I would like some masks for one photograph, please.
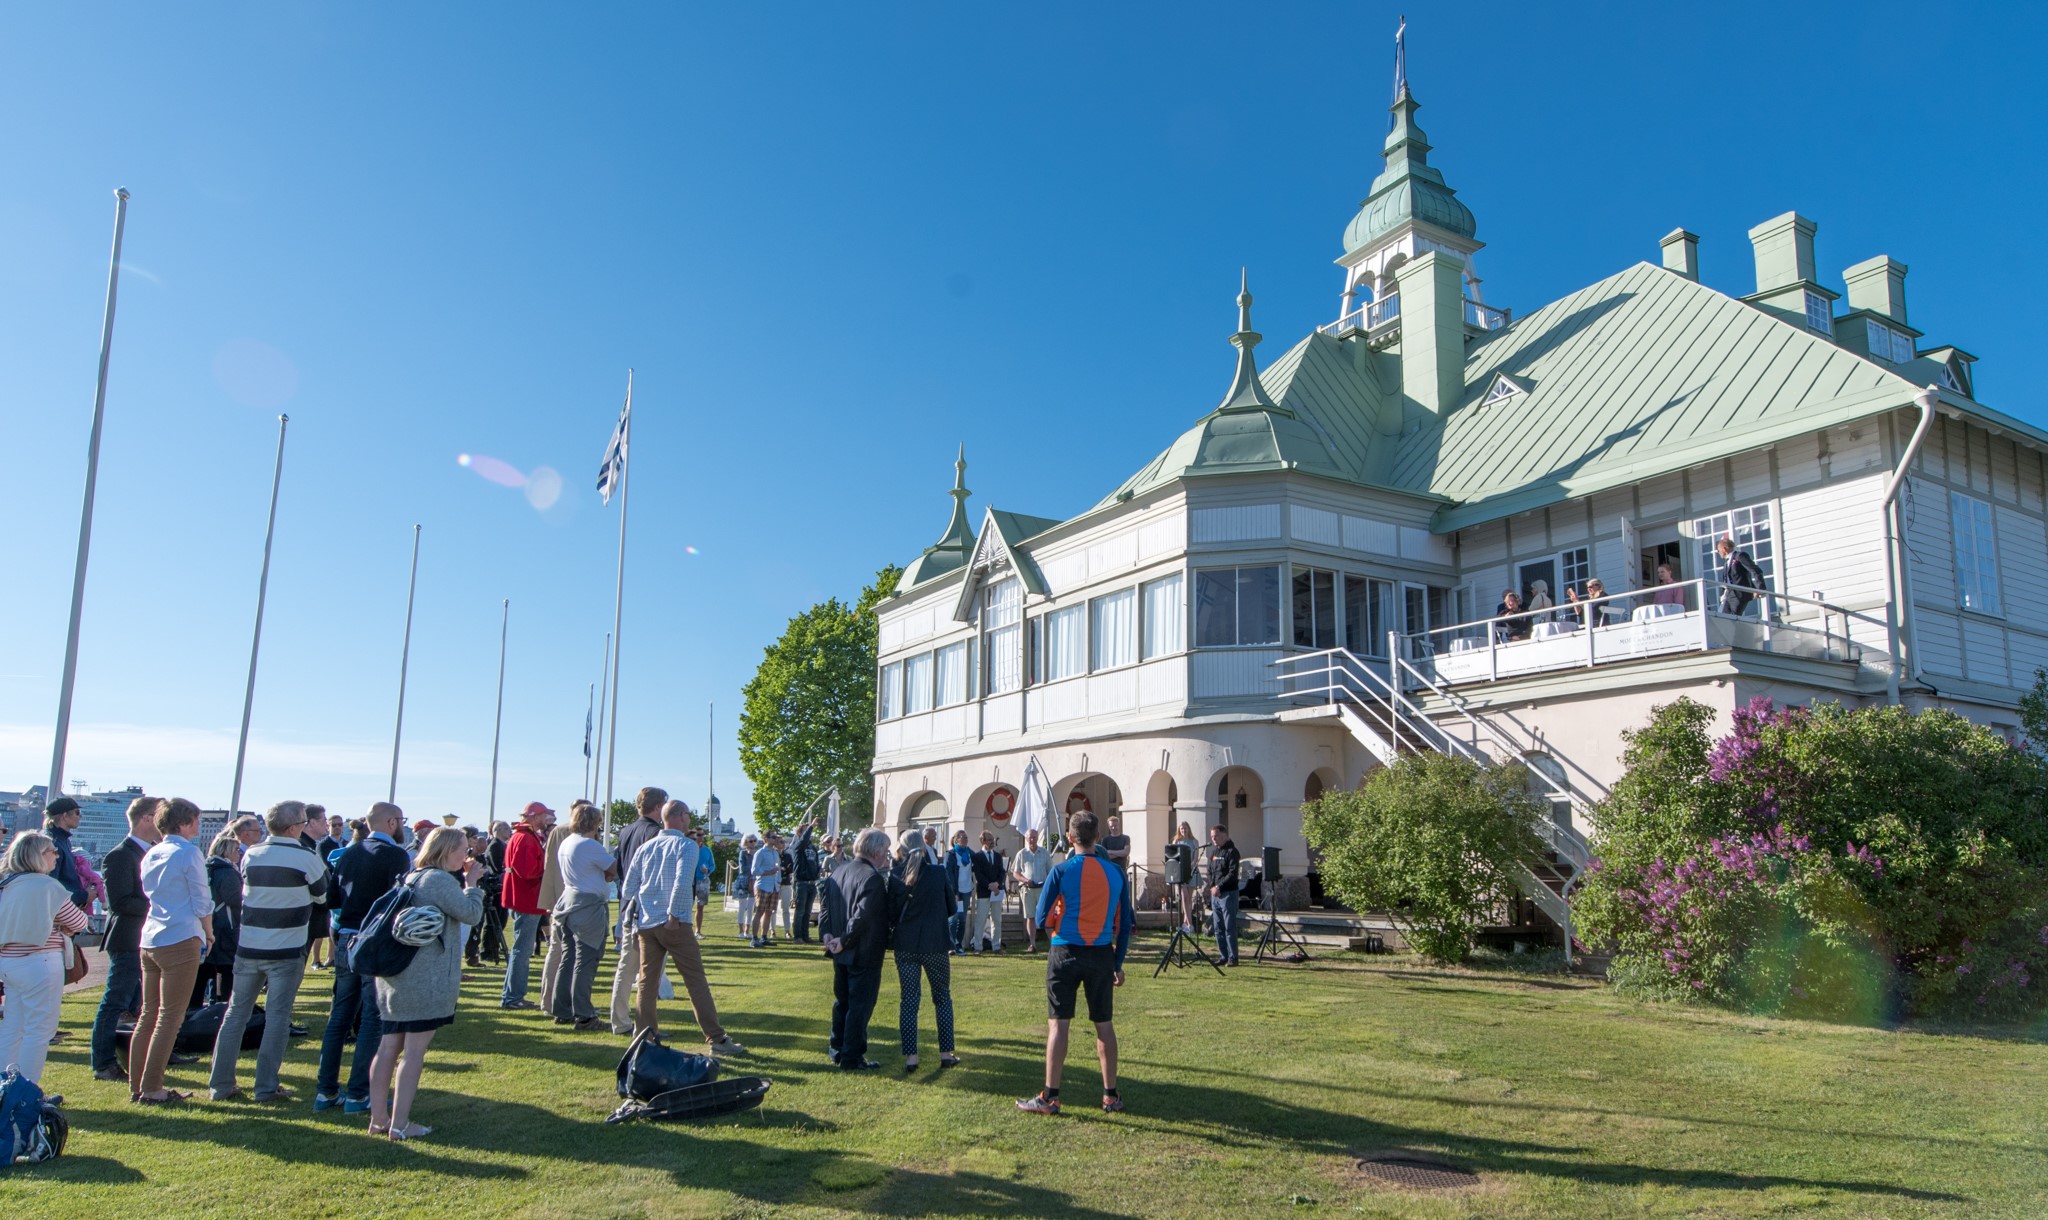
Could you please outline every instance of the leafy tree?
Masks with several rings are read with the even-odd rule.
[[[615,799],[610,803],[607,825],[613,832],[630,825],[638,816],[637,806],[632,799]]]
[[[739,728],[742,766],[754,787],[754,818],[763,829],[789,830],[808,803],[827,787],[839,787],[844,825],[863,825],[871,811],[878,626],[874,607],[895,588],[902,569],[892,565],[882,569],[853,606],[832,598],[791,619],[782,636],[765,650],[762,663],[745,689]]]
[[[1320,854],[1324,884],[1355,909],[1383,909],[1404,925],[1409,940],[1428,958],[1455,963],[1468,957],[1474,932],[1518,889],[1519,866],[1544,849],[1534,825],[1544,809],[1530,794],[1527,772],[1520,764],[1482,766],[1461,756],[1429,753],[1408,756],[1370,776],[1358,791],[1330,791],[1304,807],[1306,839]]]

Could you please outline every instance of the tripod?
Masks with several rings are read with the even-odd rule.
[[[1262,879],[1261,907],[1266,913],[1266,925],[1259,940],[1254,956],[1255,962],[1263,961],[1270,950],[1276,962],[1282,957],[1280,947],[1283,943],[1292,947],[1302,961],[1308,960],[1307,946],[1292,931],[1277,923],[1277,886],[1272,879]]]
[[[1222,976],[1222,968],[1201,947],[1197,938],[1187,930],[1188,926],[1181,898],[1181,886],[1169,886],[1169,912],[1178,918],[1172,919],[1173,930],[1168,944],[1162,953],[1153,975],[1156,979],[1168,964],[1183,968],[1190,966],[1189,955],[1208,965]]]

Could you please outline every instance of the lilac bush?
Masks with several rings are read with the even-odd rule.
[[[1750,1010],[1871,1018],[1951,1012],[2010,1020],[2048,1008],[2048,941],[2020,934],[2048,923],[2032,915],[2048,877],[2048,831],[2043,818],[2044,771],[2040,757],[1948,712],[1775,706],[1759,698],[1733,712],[1731,732],[1710,741],[1711,710],[1687,700],[1659,709],[1651,724],[1629,734],[1626,775],[1596,815],[1598,863],[1578,903],[1582,927],[1617,948],[1626,979]]]

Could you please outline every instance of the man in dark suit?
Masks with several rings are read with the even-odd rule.
[[[1725,535],[1716,543],[1716,550],[1723,563],[1720,579],[1723,586],[1720,607],[1722,613],[1740,616],[1746,611],[1756,595],[1747,590],[1763,590],[1767,583],[1761,570],[1747,551],[1737,549],[1731,536]]]
[[[91,1030],[91,1057],[96,1080],[126,1081],[116,1053],[116,1028],[121,1016],[139,1007],[141,977],[139,941],[150,907],[140,881],[140,863],[147,850],[162,838],[154,823],[155,798],[137,797],[126,810],[131,834],[107,854],[102,868],[110,920],[104,943],[108,966],[105,989]]]
[[[980,850],[973,854],[971,865],[976,903],[972,914],[973,926],[968,939],[973,942],[978,953],[986,945],[999,953],[1002,949],[1002,920],[1001,913],[1007,873],[1005,858],[996,848],[993,833],[984,831],[980,837]]]
[[[844,1071],[873,1070],[881,1065],[867,1058],[867,1029],[879,991],[890,919],[886,877],[889,863],[888,832],[872,827],[859,835],[854,859],[833,874],[832,882],[844,894],[847,908],[844,932],[826,937],[823,945],[834,966],[834,997],[831,1027],[832,1046],[837,1048],[836,1061]]]

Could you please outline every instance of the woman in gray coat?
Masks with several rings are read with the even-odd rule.
[[[410,965],[393,977],[376,979],[377,1000],[383,1019],[383,1036],[371,1064],[369,1133],[401,1142],[431,1134],[431,1128],[409,1122],[409,1113],[420,1079],[425,1052],[437,1029],[453,1022],[464,958],[460,934],[455,926],[445,926],[439,936],[418,949]],[[483,918],[483,899],[472,887],[481,875],[481,863],[468,857],[466,836],[458,829],[441,827],[428,834],[420,850],[416,869],[403,880],[414,888],[415,906],[438,908],[449,923],[476,926]],[[402,1053],[403,1060],[394,1097],[391,1083]]]

